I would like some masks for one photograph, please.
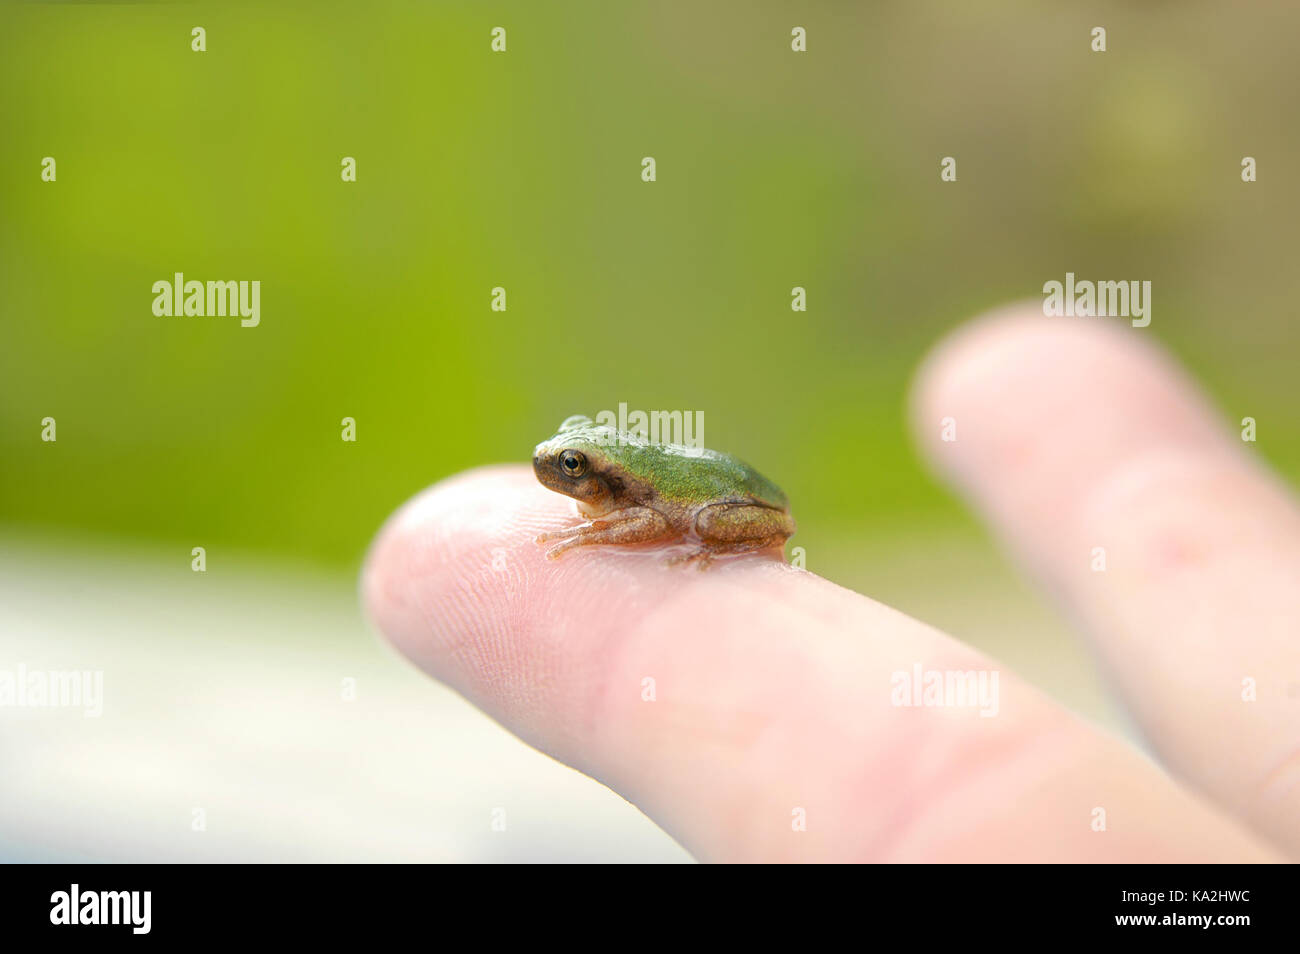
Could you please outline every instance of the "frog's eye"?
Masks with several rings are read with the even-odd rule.
[[[574,450],[563,450],[559,456],[559,461],[562,472],[570,477],[579,477],[587,470],[587,460],[583,454]]]

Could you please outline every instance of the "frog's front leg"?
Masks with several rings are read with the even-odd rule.
[[[661,513],[649,507],[632,507],[606,514],[587,523],[557,531],[544,532],[535,538],[539,544],[557,540],[563,541],[545,551],[548,559],[556,559],[565,551],[580,546],[597,544],[614,545],[650,542],[670,535],[670,524]]]

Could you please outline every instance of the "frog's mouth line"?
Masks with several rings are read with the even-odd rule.
[[[575,501],[579,512],[585,519],[592,519],[608,512],[608,507],[599,506],[608,495],[608,490],[601,481],[589,477],[578,482],[563,473],[555,459],[540,455],[534,457],[533,464],[535,474],[539,482],[545,487]]]
[[[569,497],[574,498],[574,483],[559,471],[558,465],[551,459],[536,455],[533,460],[534,473],[539,482],[548,489]]]

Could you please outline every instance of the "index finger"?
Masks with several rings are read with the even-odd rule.
[[[382,532],[368,559],[362,590],[372,617],[405,654],[533,745],[616,789],[704,860],[886,860],[1261,860],[1271,857],[1239,830],[1182,792],[1127,746],[1099,734],[1007,673],[1000,673],[995,718],[974,709],[896,705],[896,673],[997,671],[997,666],[927,625],[776,560],[749,557],[718,563],[706,572],[665,565],[660,554],[593,546],[547,561],[533,537],[575,521],[571,502],[540,487],[524,467],[472,471],[429,490],[402,509]],[[1096,830],[1098,808],[1110,825]]]

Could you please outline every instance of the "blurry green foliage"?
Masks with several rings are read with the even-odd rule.
[[[1295,380],[1297,77],[1293,47],[1300,9],[1276,10],[1267,29],[1247,10],[1201,2],[1075,11],[1056,3],[787,4],[379,3],[356,4],[24,4],[0,8],[0,523],[246,548],[350,566],[394,506],[431,481],[482,462],[519,461],[567,415],[617,407],[702,409],[707,443],[749,459],[790,493],[805,544],[967,519],[923,473],[905,432],[905,389],[918,359],[947,327],[1007,299],[1040,297],[1042,282],[1065,275],[1152,280],[1155,333],[1200,372],[1232,418],[1257,417],[1263,453],[1294,477],[1300,470]],[[155,318],[150,285],[178,270],[192,278],[261,280],[262,324],[250,330],[229,319]],[[1244,154],[1259,158],[1260,182],[1243,185],[1238,165]],[[1088,49],[1094,19],[1109,28],[1109,53]],[[57,445],[38,440],[43,416],[58,419]],[[958,182],[939,182],[939,160],[957,157]],[[790,52],[792,26],[808,29],[808,53]],[[508,52],[490,52],[490,29],[507,27]],[[808,288],[808,313],[789,310],[794,285]],[[489,310],[491,287],[508,289],[508,312]],[[57,183],[40,181],[41,157],[57,158]],[[357,157],[358,182],[340,181],[342,157]],[[207,52],[190,51],[190,29],[207,29]],[[339,440],[344,416],[357,419],[357,443]],[[657,182],[640,181],[645,155],[657,158]]]

